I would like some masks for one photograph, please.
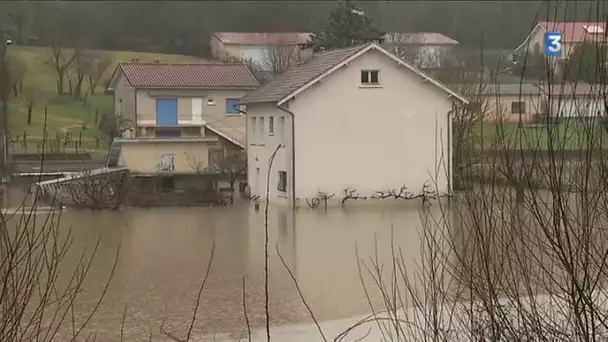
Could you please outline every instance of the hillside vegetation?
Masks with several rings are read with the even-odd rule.
[[[57,85],[57,72],[48,62],[52,55],[52,48],[38,47],[11,46],[8,51],[11,71],[22,75],[22,80],[10,97],[9,114],[9,125],[11,133],[11,147],[14,152],[33,151],[40,150],[43,134],[45,105],[47,109],[47,151],[55,145],[54,150],[66,149],[105,150],[107,146],[107,136],[100,128],[104,117],[113,114],[112,95],[105,93],[106,86],[118,62],[137,59],[141,62],[159,60],[164,62],[203,61],[202,59],[190,56],[124,51],[103,51],[91,50],[83,51],[87,55],[102,57],[106,60],[107,67],[101,76],[94,94],[90,94],[88,80],[84,80],[79,97],[69,93],[70,79],[75,85],[78,73],[74,62],[66,71],[63,96],[58,94]],[[69,57],[74,52],[65,48],[63,55]],[[28,125],[28,109],[32,105],[31,119]],[[77,140],[83,143],[77,145]],[[21,78],[17,76],[12,79]]]

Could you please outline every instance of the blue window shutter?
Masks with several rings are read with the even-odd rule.
[[[178,117],[177,98],[156,98],[156,125],[178,125]]]
[[[227,99],[226,100],[226,113],[229,114],[238,114],[240,113],[237,105],[238,103],[238,99],[229,98]]]

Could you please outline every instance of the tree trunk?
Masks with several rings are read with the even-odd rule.
[[[29,102],[28,105],[28,110],[27,123],[28,125],[31,124],[32,116],[33,106],[33,102]]]
[[[82,91],[82,86],[84,79],[85,73],[84,75],[84,70],[80,69],[77,71],[77,75],[76,84],[74,88],[74,98],[79,99],[81,99],[80,98]]]
[[[57,73],[57,91],[58,95],[63,95],[64,93],[64,73],[59,71]]]

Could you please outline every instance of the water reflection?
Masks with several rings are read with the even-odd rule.
[[[94,212],[69,210],[62,215],[61,230],[71,229],[74,242],[64,269],[73,267],[83,251],[90,250],[101,236],[99,249],[76,308],[77,320],[82,321],[94,306],[114,261],[116,250],[121,247],[116,270],[107,294],[88,330],[98,332],[97,340],[118,341],[123,310],[127,304],[125,340],[141,340],[151,335],[156,340],[164,340],[158,329],[164,320],[166,329],[182,337],[189,326],[198,290],[204,275],[212,248],[215,243],[215,258],[202,296],[194,336],[228,332],[234,338],[243,337],[246,330],[242,301],[243,294],[242,283],[245,276],[247,289],[246,296],[249,319],[254,329],[265,325],[264,304],[264,255],[265,235],[263,210],[256,211],[246,201],[227,208],[175,208],[131,209],[119,212]],[[419,202],[387,204],[376,207],[352,207],[347,210],[316,211],[302,210],[296,213],[281,208],[271,208],[269,220],[269,265],[270,317],[273,325],[310,321],[289,274],[277,256],[277,245],[288,266],[295,276],[306,299],[320,321],[363,315],[370,310],[361,285],[354,246],[363,260],[378,256],[380,263],[391,264],[391,228],[394,232],[394,243],[400,247],[403,257],[413,269],[419,259],[421,245],[419,235],[421,224]],[[372,291],[372,302],[376,305],[383,303],[380,294]],[[434,215],[439,215],[441,208],[432,208]]]

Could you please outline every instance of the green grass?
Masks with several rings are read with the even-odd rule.
[[[104,94],[105,84],[112,74],[119,61],[129,61],[136,57],[141,61],[154,61],[157,57],[162,61],[176,62],[185,61],[199,61],[203,59],[189,56],[123,51],[93,51],[109,55],[113,62],[103,75],[94,95],[89,94],[86,101],[76,99],[69,95],[58,96],[56,89],[56,71],[44,64],[50,53],[50,48],[40,47],[31,47],[11,46],[8,53],[20,60],[26,65],[26,71],[23,82],[23,93],[16,98],[11,95],[9,109],[9,125],[11,133],[13,151],[35,151],[36,147],[41,144],[44,134],[44,107],[47,106],[47,136],[53,139],[58,135],[65,137],[65,132],[71,132],[74,140],[78,140],[79,135],[82,131],[83,143],[81,147],[88,150],[106,149],[106,140],[102,132],[98,131],[95,119],[97,111],[99,120],[104,113],[112,113],[113,109],[112,100],[112,95]],[[33,95],[35,99],[31,124],[27,125],[27,95]],[[66,150],[75,148],[73,143],[68,145]],[[23,143],[24,130],[26,133],[27,143]],[[67,79],[64,86],[67,92],[68,86]],[[102,146],[98,146],[97,140],[101,140]],[[68,54],[72,51],[66,50]]]
[[[598,122],[595,123],[575,120],[563,122],[544,124],[527,124],[519,125],[515,123],[507,123],[497,124],[485,123],[477,125],[472,133],[474,137],[476,148],[487,150],[490,149],[513,149],[544,150],[548,149],[551,144],[555,150],[573,150],[584,149],[588,147],[590,142],[594,148],[608,148],[608,134],[603,126]]]

